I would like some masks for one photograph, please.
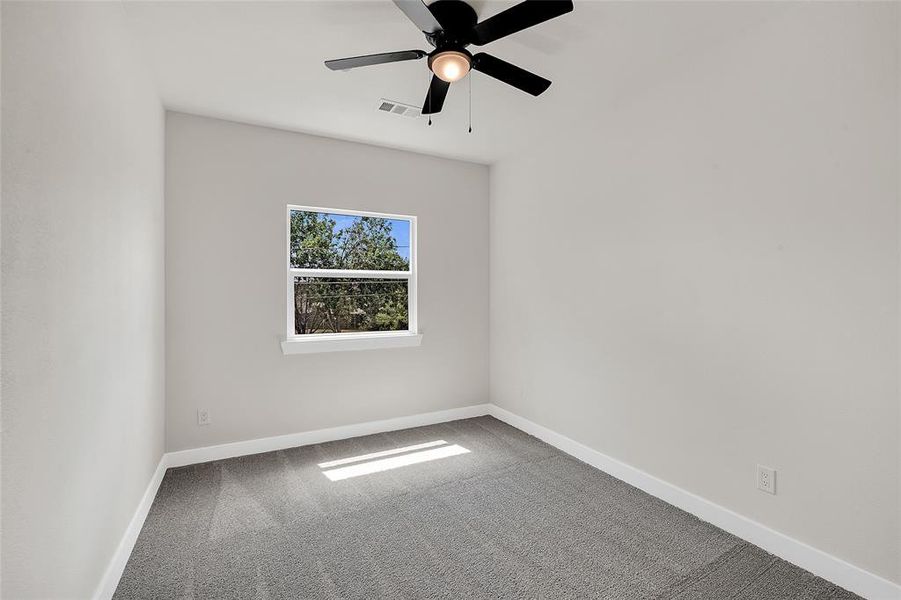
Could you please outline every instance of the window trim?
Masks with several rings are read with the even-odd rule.
[[[422,335],[418,332],[417,287],[417,216],[374,212],[370,211],[317,207],[287,204],[286,211],[285,260],[287,277],[286,286],[286,336],[281,345],[284,354],[289,354],[420,346]],[[291,211],[300,211],[402,220],[410,221],[410,271],[383,271],[293,268],[291,264]],[[408,303],[408,326],[407,330],[352,333],[295,334],[294,281],[295,277],[337,277],[399,279],[407,279]]]

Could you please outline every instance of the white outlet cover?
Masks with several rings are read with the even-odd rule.
[[[197,414],[198,425],[207,425],[211,424],[211,416],[209,411],[205,409],[198,409]]]
[[[774,495],[776,494],[776,470],[762,465],[757,465],[757,488],[762,491]]]

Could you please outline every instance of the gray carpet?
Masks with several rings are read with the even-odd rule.
[[[168,470],[115,594],[115,598],[196,599],[340,598],[345,599],[406,598],[679,599],[851,599],[854,595],[586,465],[489,416]],[[376,463],[384,457],[321,469],[320,463],[437,440],[448,442],[422,452],[457,444],[470,452],[335,481],[325,476],[323,471]]]

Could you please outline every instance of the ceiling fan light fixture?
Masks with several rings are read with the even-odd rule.
[[[460,80],[469,73],[471,66],[471,58],[468,54],[458,51],[449,50],[437,53],[430,57],[429,62],[429,67],[434,74],[440,79],[448,83],[452,83]]]

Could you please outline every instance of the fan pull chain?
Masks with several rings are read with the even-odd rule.
[[[429,114],[428,119],[428,126],[432,126],[432,120],[431,115],[432,111],[431,109],[432,105],[431,82],[431,72],[429,75],[429,84],[427,97],[428,103]]]
[[[471,71],[469,74],[469,124],[468,133],[472,133],[472,84],[474,76]]]

